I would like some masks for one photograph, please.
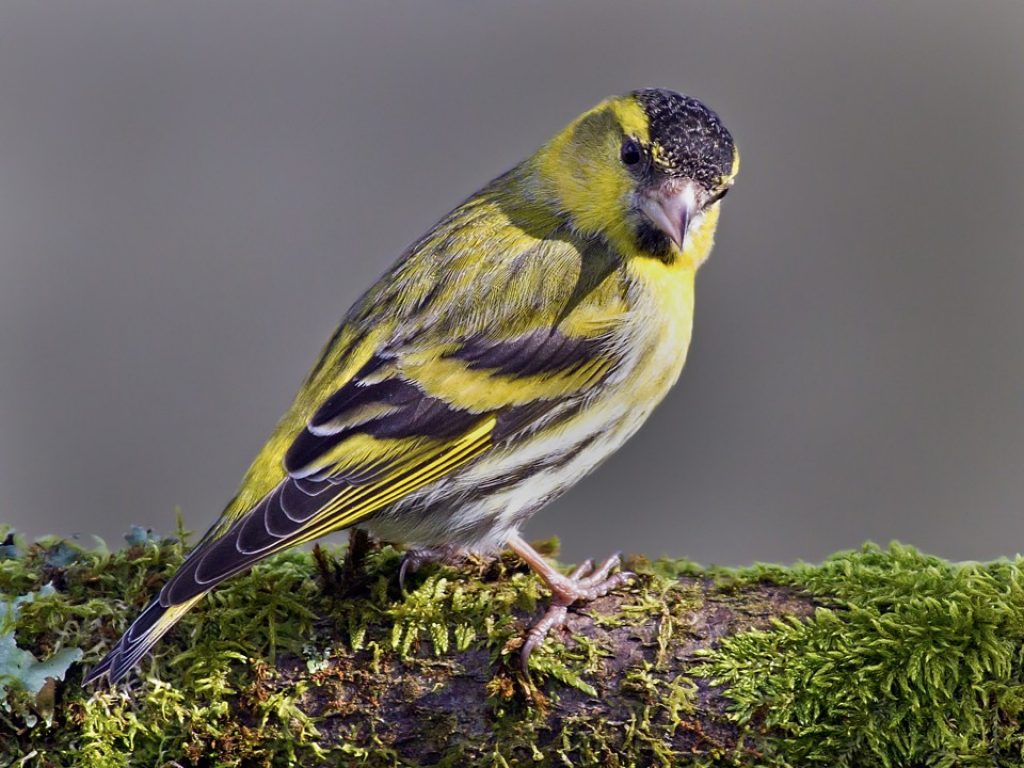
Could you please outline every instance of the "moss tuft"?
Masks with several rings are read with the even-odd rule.
[[[787,570],[767,566],[738,574],[740,579],[772,579],[810,590],[822,603],[810,620],[778,620],[771,629],[744,633],[724,640],[696,672],[712,677],[734,702],[733,718],[747,727],[750,740],[762,742],[773,764],[848,766],[862,768],[901,766],[1024,766],[1024,734],[1021,729],[1024,676],[1022,649],[1024,635],[1024,561],[952,564],[896,544],[884,551],[874,546],[834,556],[819,566],[803,565]]]

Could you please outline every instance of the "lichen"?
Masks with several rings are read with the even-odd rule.
[[[567,634],[547,640],[531,659],[531,683],[519,674],[518,650],[524,628],[544,603],[545,589],[514,557],[449,567],[427,566],[401,590],[396,581],[400,552],[356,538],[351,547],[282,554],[216,590],[165,638],[128,683],[112,690],[80,688],[81,674],[103,654],[180,563],[186,548],[184,530],[167,539],[133,528],[126,548],[113,552],[49,538],[29,545],[0,531],[0,600],[8,602],[52,584],[54,591],[20,603],[13,640],[42,663],[64,649],[82,649],[84,661],[50,684],[47,702],[12,688],[0,705],[0,765],[47,766],[371,766],[805,766],[1024,766],[1024,653],[1024,574],[1021,561],[955,565],[897,546],[841,554],[818,566],[704,569],[689,561],[629,562],[642,575],[632,586],[571,615]],[[621,719],[596,716],[603,706],[625,714]]]

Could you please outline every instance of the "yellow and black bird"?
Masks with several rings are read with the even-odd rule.
[[[463,202],[416,242],[347,313],[288,410],[244,477],[238,493],[187,559],[84,682],[121,679],[178,619],[219,583],[277,552],[349,526],[364,526],[372,536],[408,547],[406,566],[510,548],[535,570],[553,592],[552,609],[530,630],[523,648],[523,664],[547,632],[563,620],[568,606],[603,595],[628,579],[614,556],[595,570],[589,562],[567,577],[545,562],[517,532],[532,515],[589,473],[637,430],[679,377],[691,337],[695,275],[711,250],[721,201],[738,173],[738,156],[732,137],[716,114],[695,99],[664,89],[646,89],[608,99],[577,118],[536,153]]]

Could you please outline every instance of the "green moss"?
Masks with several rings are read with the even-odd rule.
[[[886,766],[1024,766],[1024,736],[1020,722],[1024,697],[1022,646],[1024,639],[1024,561],[954,564],[893,544],[886,552],[872,546],[833,557],[820,566],[803,565],[787,570],[767,566],[740,573],[737,578],[784,581],[812,591],[824,602],[809,621],[781,620],[770,630],[748,632],[725,640],[698,671],[724,686],[735,704],[733,718],[747,726],[751,740],[764,744],[771,765]]]
[[[166,643],[142,666],[142,680],[130,694],[124,690],[88,692],[78,689],[82,668],[70,673],[50,728],[37,720],[31,700],[10,704],[0,728],[0,765],[33,755],[26,765],[134,766],[153,765],[216,753],[219,757],[208,765],[272,765],[276,760],[318,755],[313,722],[297,707],[301,690],[284,697],[262,685],[258,668],[245,663],[279,647],[298,649],[312,631],[313,613],[305,606],[316,599],[317,587],[309,578],[308,556],[287,555],[225,587],[210,599],[211,610],[197,611],[183,623],[183,634],[195,644]],[[45,540],[26,548],[22,558],[0,562],[0,592],[6,599],[53,582],[57,590],[22,606],[16,634],[19,644],[45,659],[61,648],[82,648],[88,663],[94,663],[181,560],[183,546],[175,539],[137,544],[115,554],[74,548],[69,556],[66,543]],[[246,713],[241,722],[233,711],[238,706]]]
[[[535,687],[518,676],[518,647],[526,618],[538,612],[545,592],[513,557],[452,568],[426,567],[402,594],[395,581],[400,553],[357,540],[350,552],[287,553],[224,585],[188,615],[145,662],[129,687],[85,692],[78,686],[84,669],[98,660],[181,561],[185,534],[166,540],[137,529],[123,551],[89,550],[51,538],[29,546],[0,534],[0,596],[5,601],[54,586],[19,608],[13,640],[42,663],[65,649],[82,649],[85,659],[41,699],[12,687],[0,711],[0,766],[152,766],[403,765],[396,746],[411,735],[372,713],[409,701],[427,762],[444,766],[904,766],[1024,766],[1024,653],[1024,573],[1019,562],[954,565],[899,546],[841,554],[822,564],[709,571],[687,561],[632,562],[642,579],[587,620],[595,634],[575,633],[573,643],[546,642],[531,661]],[[614,723],[585,714],[592,698],[615,699],[629,715]],[[612,658],[606,641],[612,632],[631,636],[642,629],[628,658]],[[575,715],[557,716],[566,702],[583,703]],[[816,596],[818,608],[809,612],[805,591]],[[800,616],[770,623],[771,612]]]

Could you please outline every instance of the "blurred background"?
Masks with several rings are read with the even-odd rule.
[[[162,3],[53,1],[0,4],[0,517],[26,534],[99,534],[115,546],[130,522],[170,533],[179,506],[191,528],[203,531],[219,512],[346,308],[411,242],[454,204],[525,156],[574,116],[609,94],[662,85],[695,95],[718,111],[742,147],[743,169],[723,213],[716,250],[700,274],[694,343],[681,382],[643,430],[595,475],[531,521],[529,536],[561,535],[565,560],[623,550],[689,556],[704,563],[817,560],[834,550],[896,538],[953,559],[990,558],[1024,551],[1024,68],[1022,3],[745,1],[681,2],[270,2],[233,0]]]

